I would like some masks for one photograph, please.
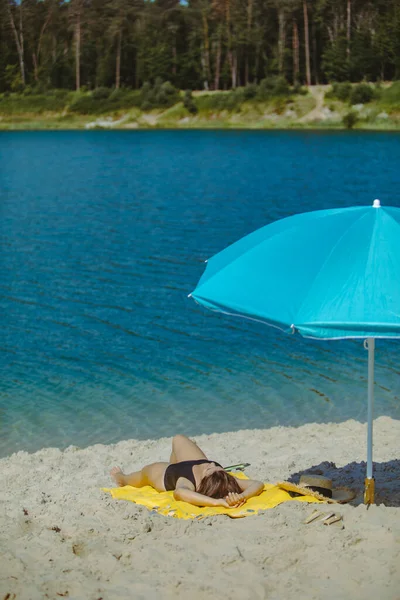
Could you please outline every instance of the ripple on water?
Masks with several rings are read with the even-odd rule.
[[[399,147],[395,135],[356,133],[350,135],[276,132],[159,132],[84,132],[49,132],[3,133],[0,140],[1,174],[0,267],[0,456],[21,449],[114,442],[124,438],[146,438],[172,435],[178,431],[194,434],[258,427],[366,418],[366,354],[360,342],[317,342],[286,335],[261,325],[207,312],[187,298],[204,270],[204,260],[242,236],[271,221],[300,211],[369,203],[380,189],[385,204],[396,204]],[[376,413],[400,418],[399,362],[400,348],[396,342],[376,342]]]

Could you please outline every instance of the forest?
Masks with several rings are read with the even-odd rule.
[[[392,81],[400,78],[400,0],[68,0],[0,0],[0,93],[32,91],[43,93],[50,89],[93,90],[100,88],[120,88],[137,90],[156,81],[169,82],[175,88],[185,90],[228,90],[256,84],[269,77],[277,77],[296,87],[336,82],[373,82]]]

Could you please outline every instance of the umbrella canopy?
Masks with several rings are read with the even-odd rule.
[[[356,207],[309,212],[292,216],[272,223],[243,238],[209,259],[205,272],[191,296],[199,303],[210,309],[263,322],[287,332],[298,332],[305,337],[327,339],[359,338],[368,339],[369,361],[368,408],[368,446],[367,477],[373,500],[372,463],[372,412],[373,392],[374,338],[400,338],[400,209],[392,207],[382,208],[379,201],[375,200],[372,207]]]
[[[383,208],[375,201],[375,207],[358,207],[310,212],[297,215],[274,222],[243,238],[211,258],[192,296],[198,302],[208,308],[263,321],[287,331],[295,329],[305,337],[332,339],[337,338],[400,337],[400,208]]]

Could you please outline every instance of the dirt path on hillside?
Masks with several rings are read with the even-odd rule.
[[[324,118],[323,110],[324,106],[325,93],[330,86],[310,86],[309,89],[310,94],[315,98],[316,104],[314,108],[308,113],[302,117],[297,121],[301,122],[306,122],[323,120]]]

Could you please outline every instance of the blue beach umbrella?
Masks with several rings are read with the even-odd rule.
[[[299,333],[306,338],[331,340],[353,338],[362,338],[368,353],[368,405],[367,466],[364,501],[369,504],[374,502],[374,485],[372,459],[374,360],[375,338],[400,338],[400,209],[392,207],[381,207],[379,200],[375,200],[372,207],[356,207],[317,211],[295,215],[272,223],[246,236],[209,259],[206,269],[191,297],[208,309],[256,320],[290,333]]]

